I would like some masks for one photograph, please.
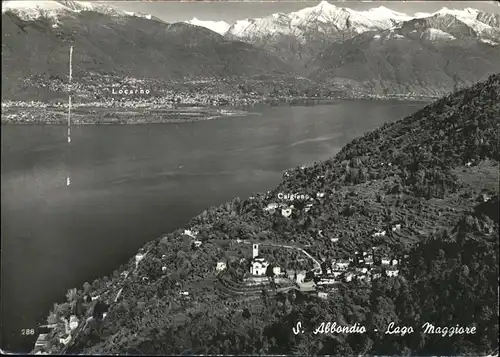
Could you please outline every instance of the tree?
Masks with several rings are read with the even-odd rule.
[[[271,281],[274,280],[274,276],[275,276],[273,269],[273,266],[271,264],[267,267],[266,271],[266,275]]]
[[[85,282],[83,286],[84,292],[86,294],[90,294],[92,292],[92,288],[91,284],[90,284],[87,282]]]
[[[77,295],[77,289],[75,288],[71,288],[73,289],[69,289],[66,294],[67,301],[71,303],[75,301],[76,301]]]

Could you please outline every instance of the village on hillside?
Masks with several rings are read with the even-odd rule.
[[[409,259],[408,255],[397,256],[385,253],[378,247],[373,247],[366,251],[355,251],[349,256],[344,256],[333,259],[327,259],[323,257],[319,260],[313,257],[304,249],[296,245],[289,245],[274,243],[259,243],[236,239],[233,244],[243,244],[252,245],[252,256],[241,256],[239,260],[234,258],[229,261],[217,261],[215,268],[220,280],[227,283],[232,279],[226,272],[229,266],[235,264],[246,271],[241,281],[230,281],[228,285],[246,287],[245,291],[257,293],[261,289],[269,287],[275,291],[283,291],[294,289],[304,293],[312,293],[321,298],[327,298],[333,294],[340,284],[349,284],[355,282],[368,286],[371,282],[384,276],[389,277],[397,277],[400,272],[400,265]],[[314,268],[310,269],[290,269],[271,262],[260,250],[261,245],[263,247],[272,246],[276,249],[289,249],[296,250],[304,256],[299,261],[310,260]],[[292,205],[271,203],[263,209],[271,214],[279,210],[282,216],[288,218],[295,207]],[[183,233],[186,238],[191,239],[192,248],[198,248],[202,246],[203,242],[197,238],[198,230],[188,229]],[[372,237],[382,237],[386,235],[386,230],[374,230]],[[391,225],[392,231],[397,231],[401,229],[402,223],[396,222]],[[304,206],[304,210],[308,211],[313,203]],[[338,242],[338,238],[330,238],[331,242]],[[323,197],[325,193],[318,193],[318,197]],[[306,195],[298,199],[308,199]],[[323,239],[322,233],[318,232]]]

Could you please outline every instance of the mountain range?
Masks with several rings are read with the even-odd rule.
[[[11,11],[17,14],[22,19],[27,21],[31,20],[35,20],[41,17],[48,17],[57,22],[58,17],[73,14],[77,14],[83,11],[89,11],[96,12],[112,16],[132,16],[143,17],[151,20],[162,21],[160,19],[149,14],[135,13],[122,10],[115,7],[94,2],[74,1],[76,0],[36,1],[29,0],[25,1],[6,1],[2,3],[2,12]]]
[[[10,11],[3,9],[2,18],[2,98],[24,98],[33,89],[32,80],[26,85],[26,79],[36,78],[42,85],[50,79],[67,81],[69,45],[74,45],[73,61],[75,65],[73,75],[76,82],[85,77],[87,82],[99,81],[102,74],[120,77],[147,78],[166,81],[200,78],[225,78],[233,76],[243,77],[266,74],[285,74],[292,71],[288,65],[265,50],[244,42],[231,40],[205,28],[183,23],[170,24],[147,17],[116,13],[103,7],[89,11],[70,11],[59,2],[46,1],[43,8],[36,9],[38,15],[34,16],[33,8]],[[71,2],[73,10],[80,2]]]
[[[303,95],[325,96],[343,93],[349,96],[369,95],[386,96],[408,95],[437,97],[458,88],[484,79],[490,74],[500,72],[500,15],[483,12],[469,8],[463,10],[443,9],[435,13],[418,13],[412,16],[383,7],[360,11],[335,6],[324,1],[315,6],[289,13],[276,13],[262,18],[239,20],[232,24],[221,21],[203,21],[196,18],[183,23],[168,24],[153,16],[123,11],[107,5],[76,1],[6,1],[2,8],[3,49],[2,58],[6,74],[2,75],[2,98],[11,98],[28,92],[22,80],[35,74],[45,78],[65,76],[67,71],[67,50],[70,42],[75,45],[75,61],[80,71],[140,78],[170,79],[236,77],[244,84],[248,78],[265,75],[274,79],[265,83],[266,93],[271,93],[276,78],[306,78],[311,84],[299,90],[287,91]],[[238,91],[233,85],[228,91]]]

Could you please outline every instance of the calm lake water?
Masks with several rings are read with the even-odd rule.
[[[46,316],[54,301],[63,301],[66,290],[111,272],[130,258],[147,241],[185,225],[194,216],[211,206],[220,204],[237,196],[245,198],[256,192],[265,191],[278,184],[285,169],[331,157],[353,139],[386,123],[400,119],[424,107],[424,103],[361,101],[342,101],[331,105],[304,106],[254,107],[250,115],[183,124],[83,126],[72,128],[71,150],[66,141],[66,128],[62,126],[2,126],[1,175],[1,235],[2,241],[1,298],[2,348],[9,351],[30,351],[36,337],[21,336],[21,329],[35,328]],[[71,186],[66,186],[66,176],[71,176]]]

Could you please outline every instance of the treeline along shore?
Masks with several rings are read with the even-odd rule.
[[[266,193],[255,194],[246,199],[237,198],[201,213],[185,227],[148,242],[137,254],[111,274],[68,292],[66,301],[54,304],[47,319],[53,327],[39,350],[54,354],[73,353],[96,354],[283,354],[306,355],[486,355],[498,347],[499,173],[500,78],[499,73],[471,87],[448,95],[410,116],[383,126],[352,141],[330,159],[286,171],[280,184]],[[373,252],[396,262],[377,278],[339,281],[329,290],[316,290],[327,274],[330,264],[353,265],[360,253]],[[259,243],[264,247],[259,253],[274,267],[291,272],[315,265],[298,288],[282,287],[274,273],[269,274],[270,283],[248,283],[252,243]],[[335,329],[315,334],[310,332],[329,322],[347,332],[351,326],[363,326],[359,333],[342,333]],[[351,269],[361,277],[364,267],[354,265]],[[285,200],[292,197],[307,197],[307,202]],[[431,326],[436,330],[431,334],[422,326]],[[302,324],[305,333],[293,332]],[[440,333],[452,329],[454,334]]]

